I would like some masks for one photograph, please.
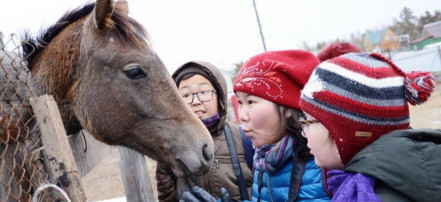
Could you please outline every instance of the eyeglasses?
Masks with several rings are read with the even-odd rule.
[[[315,123],[319,123],[319,121],[314,119],[310,120],[300,120],[299,122],[302,128],[302,134],[305,138],[306,136],[306,135],[309,129],[309,125]]]
[[[181,94],[186,104],[192,104],[194,100],[194,95],[196,95],[200,102],[204,102],[211,101],[213,98],[213,93],[215,93],[218,91],[214,90],[205,90],[201,91],[193,93],[187,93]]]

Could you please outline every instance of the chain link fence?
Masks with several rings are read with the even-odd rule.
[[[11,35],[5,38],[0,31],[0,201],[29,201],[37,189],[48,181],[48,174],[45,172],[40,153],[42,150],[42,146],[36,121],[30,105],[29,98],[34,96],[33,88],[30,78],[30,72],[24,59],[20,57],[21,45],[16,35]],[[49,195],[51,190],[44,190],[39,196],[38,201],[51,201]]]

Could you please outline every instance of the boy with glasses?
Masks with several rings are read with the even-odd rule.
[[[226,122],[227,110],[227,87],[225,79],[219,70],[213,65],[206,62],[196,61],[192,61],[183,65],[175,71],[172,76],[184,101],[196,115],[205,125],[212,135],[215,147],[215,155],[211,169],[205,174],[201,176],[194,176],[186,178],[176,178],[172,181],[173,175],[168,168],[158,165],[157,171],[158,191],[158,197],[160,201],[179,201],[183,192],[188,191],[195,186],[202,187],[213,195],[219,197],[221,187],[227,189],[232,199],[236,201],[249,196],[252,184],[252,174],[251,169],[247,166],[245,152],[242,141],[242,137],[237,126],[231,123]],[[240,168],[241,174],[236,176],[232,166]],[[238,163],[234,165],[232,157],[236,159]],[[228,138],[231,140],[230,143],[235,146],[229,146]]]

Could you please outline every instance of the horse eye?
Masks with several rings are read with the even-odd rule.
[[[138,79],[146,77],[146,75],[144,71],[139,67],[135,67],[137,68],[128,69],[130,70],[125,70],[123,71],[126,76],[131,79]]]

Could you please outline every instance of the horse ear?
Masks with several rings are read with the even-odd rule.
[[[128,15],[129,12],[128,3],[126,0],[119,0],[116,4],[116,8],[120,9],[125,15]]]
[[[112,0],[97,0],[96,3],[94,13],[95,11],[95,22],[98,29],[105,29],[111,27],[112,22],[111,18],[114,8],[114,1]]]

